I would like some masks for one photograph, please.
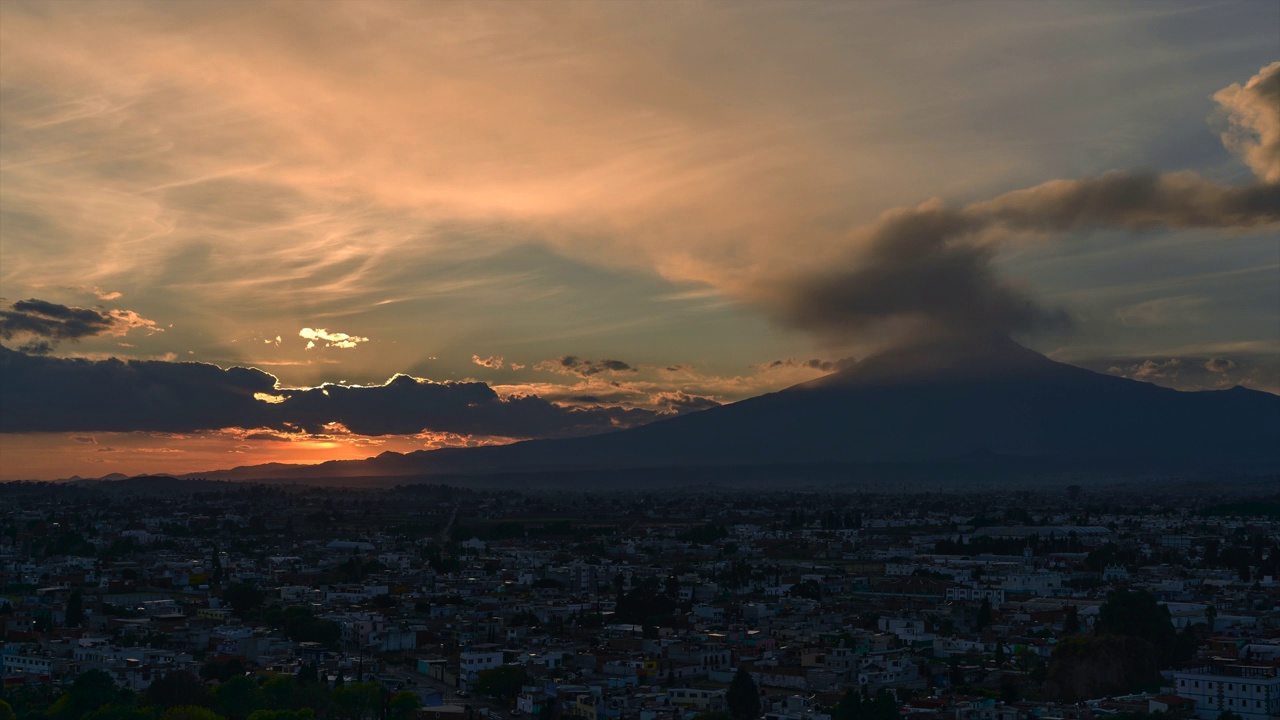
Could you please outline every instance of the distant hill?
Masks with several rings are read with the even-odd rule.
[[[1238,387],[1219,391],[1184,392],[1094,372],[1057,362],[1009,341],[976,348],[902,350],[870,358],[841,372],[785,390],[627,430],[582,438],[530,441],[503,446],[384,454],[361,461],[336,461],[313,466],[254,466],[197,475],[217,479],[257,479],[511,474],[677,468],[840,465],[1012,464],[1021,469],[1107,467],[1133,472],[1149,470],[1275,471],[1280,465],[1280,396]]]

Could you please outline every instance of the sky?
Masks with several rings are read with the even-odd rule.
[[[698,2],[27,2],[0,5],[0,479],[201,471],[268,462],[305,462],[608,431],[783,389],[901,344],[946,338],[969,344],[1008,336],[1065,363],[1190,391],[1243,386],[1280,392],[1280,6],[1267,2],[970,3]]]

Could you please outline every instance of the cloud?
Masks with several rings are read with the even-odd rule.
[[[579,408],[563,406],[529,394],[503,398],[483,382],[433,382],[399,374],[380,386],[326,384],[315,388],[280,388],[274,376],[254,368],[222,368],[204,363],[150,361],[90,360],[31,356],[0,347],[0,432],[164,431],[183,432],[227,428],[267,428],[277,432],[324,433],[336,423],[359,435],[413,434],[425,431],[515,438],[558,437],[588,434],[645,423],[661,416],[656,410],[610,407]]]
[[[307,349],[312,349],[318,346],[345,349],[355,348],[359,343],[367,342],[370,338],[349,335],[345,333],[336,332],[332,333],[323,328],[315,329],[304,327],[299,332],[299,336],[308,340]]]
[[[1111,171],[1082,179],[1056,180],[960,206],[949,206],[937,200],[884,213],[878,221],[853,233],[844,261],[774,279],[757,290],[759,302],[777,321],[839,341],[876,327],[894,324],[913,336],[954,337],[969,341],[1071,327],[1072,319],[1063,309],[1043,306],[1022,289],[999,277],[993,266],[997,246],[1013,237],[1049,236],[1087,230],[1113,228],[1130,230],[1207,228],[1248,229],[1280,223],[1280,139],[1280,62],[1266,67],[1242,88],[1231,87],[1215,96],[1232,118],[1231,144],[1243,145],[1246,158],[1263,182],[1232,186],[1220,184],[1192,172]],[[1235,140],[1241,128],[1252,130],[1258,142]]]
[[[589,377],[602,374],[636,373],[638,369],[630,364],[619,360],[609,359],[590,360],[571,355],[566,355],[552,360],[548,360],[537,363],[534,367],[539,370],[582,377]]]
[[[473,354],[471,359],[473,364],[490,369],[502,369],[505,362],[504,358],[497,356],[491,356],[483,358]],[[517,367],[513,364],[513,369],[519,369],[524,366]]]
[[[849,368],[857,363],[856,358],[846,357],[833,360],[827,360],[816,358],[805,360],[798,360],[794,358],[781,359],[759,364],[755,366],[758,370],[767,371],[774,371],[784,369],[794,369],[798,368],[828,372],[833,372]]]
[[[829,267],[789,278],[766,292],[768,308],[782,323],[835,338],[844,338],[883,322],[902,321],[913,324],[916,332],[965,338],[1002,337],[1015,333],[1068,328],[1072,323],[1065,310],[1043,307],[1022,290],[999,278],[993,267],[994,237],[1005,233],[1045,234],[1092,228],[1247,228],[1280,222],[1280,185],[1221,186],[1190,173],[1156,174],[1113,171],[1094,178],[1052,182],[961,207],[949,207],[935,201],[914,208],[887,212],[877,224],[858,232],[860,250],[842,267]]]
[[[1162,362],[1154,359],[1148,359],[1139,364],[1132,365],[1127,370],[1127,374],[1119,373],[1133,379],[1146,380],[1167,379],[1172,380],[1177,378],[1184,361],[1174,356]]]
[[[1185,391],[1218,390],[1239,386],[1280,394],[1280,358],[1273,353],[1248,352],[1231,356],[1215,355],[1169,355],[1153,357],[1121,357],[1084,359],[1077,361],[1079,365],[1118,376],[1157,384]]]
[[[690,412],[695,412],[721,406],[720,402],[711,397],[706,396],[694,395],[680,391],[658,393],[650,398],[650,404],[660,407],[665,408],[667,412],[674,414],[682,414]]]
[[[1280,183],[1280,60],[1265,67],[1242,86],[1236,82],[1214,94],[1213,99],[1218,102],[1227,115],[1229,126],[1222,136],[1225,146],[1240,154],[1259,178],[1269,183]]]
[[[1232,370],[1236,367],[1236,363],[1229,359],[1215,357],[1209,359],[1204,362],[1203,367],[1210,372],[1217,374],[1221,374],[1226,373]]]
[[[11,7],[4,25],[6,163],[6,274],[39,280],[70,277],[190,305],[189,322],[209,322],[203,308],[218,307],[223,318],[256,312],[344,326],[323,312],[369,313],[382,302],[416,303],[438,291],[423,270],[533,239],[580,259],[642,266],[669,278],[701,281],[736,302],[757,298],[764,273],[812,255],[829,260],[847,230],[879,209],[912,202],[926,192],[965,198],[1015,178],[1119,156],[1151,143],[1129,139],[1126,124],[1216,86],[1199,85],[1222,66],[1219,45],[1194,32],[1173,42],[1142,31],[1153,21],[1200,21],[1183,7],[1112,13],[1111,8],[1036,3],[997,15],[948,10],[925,22],[903,8],[706,4],[672,15],[629,4],[537,4],[511,13],[480,5],[389,3],[255,4],[229,16],[215,3],[141,3],[124,12],[91,2],[60,4],[55,12]],[[1010,67],[993,57],[1069,57],[1066,61]],[[429,307],[440,324],[465,324],[468,316]],[[420,72],[422,67],[450,67],[447,79]],[[1104,92],[1107,102],[1079,102],[1082,93]],[[1140,34],[1155,45],[1114,42]]]
[[[1115,312],[1116,319],[1124,326],[1157,327],[1202,320],[1201,310],[1209,298],[1196,296],[1176,296],[1146,301],[1118,308]]]
[[[28,342],[23,349],[32,354],[48,354],[58,342],[65,340],[78,341],[85,338],[107,335],[123,336],[135,329],[142,329],[152,333],[163,331],[155,322],[142,317],[134,311],[117,309],[101,310],[68,306],[34,298],[16,302],[0,312],[0,340],[24,339]]]

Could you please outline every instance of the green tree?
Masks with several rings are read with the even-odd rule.
[[[833,720],[863,720],[863,698],[860,692],[853,688],[848,688],[838,704],[836,705],[831,714]]]
[[[1176,643],[1177,632],[1173,625],[1168,608],[1158,603],[1153,596],[1143,590],[1121,590],[1110,593],[1106,602],[1100,607],[1094,630],[1096,634],[1132,638],[1148,643],[1159,656],[1157,660],[1163,663],[1167,661]]]
[[[421,704],[419,697],[411,692],[404,691],[396,694],[389,699],[387,705],[387,720],[411,720],[415,715]]]
[[[337,716],[346,720],[372,720],[380,716],[383,688],[379,683],[370,683],[355,683],[338,688],[333,691],[332,698],[333,708]]]
[[[1081,626],[1077,606],[1070,605],[1065,616],[1063,626],[1063,630],[1064,636],[1081,632]]]
[[[209,703],[208,693],[199,678],[192,673],[184,670],[174,670],[153,681],[146,691],[146,697],[149,704],[164,710],[186,706],[198,706],[207,707]]]
[[[8,703],[3,700],[0,700],[0,720],[15,720],[16,716],[12,707]]]
[[[900,716],[896,699],[887,689],[881,688],[868,705],[866,716],[866,720],[899,720]]]
[[[228,680],[214,690],[214,697],[218,711],[232,720],[243,720],[255,711],[265,707],[265,701],[262,692],[254,681],[242,675]]]
[[[247,720],[315,720],[316,716],[314,711],[308,708],[299,710],[260,710],[256,711],[249,716]]]
[[[97,670],[90,670],[79,675],[68,690],[44,713],[51,720],[82,720],[93,711],[108,705],[131,705],[134,693],[118,687],[107,673]]]
[[[759,716],[761,707],[758,688],[750,674],[744,669],[740,668],[733,678],[726,692],[726,702],[730,716],[734,720],[753,720]]]
[[[237,616],[244,619],[253,611],[261,607],[265,597],[263,591],[248,583],[240,582],[231,585],[224,590],[222,600],[229,605]]]
[[[975,624],[978,629],[983,629],[992,623],[992,609],[989,598],[984,597],[978,609]]]
[[[476,691],[485,696],[510,702],[518,696],[522,687],[527,682],[527,674],[525,668],[519,665],[509,665],[490,669],[479,673]]]
[[[100,707],[82,718],[82,720],[156,720],[159,716],[157,710],[148,707],[140,708],[132,705],[118,704],[113,704]]]
[[[84,618],[83,605],[83,595],[81,589],[75,589],[71,593],[68,599],[65,610],[65,618],[64,623],[66,627],[71,628],[79,627],[83,622]]]
[[[221,716],[207,708],[199,706],[189,705],[187,706],[177,706],[167,709],[162,716],[161,720],[226,720]]]
[[[296,688],[297,684],[294,678],[282,675],[271,679],[262,685],[261,692],[266,705],[266,709],[275,710],[289,710],[298,709]]]

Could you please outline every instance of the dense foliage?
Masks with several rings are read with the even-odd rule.
[[[240,674],[208,689],[199,677],[184,671],[175,671],[158,678],[143,694],[117,687],[107,674],[93,669],[82,674],[60,695],[48,686],[25,686],[7,690],[5,700],[0,702],[0,720],[377,720],[410,720],[420,705],[418,697],[410,692],[392,693],[376,682],[346,684],[332,689],[318,681],[314,667],[305,667],[298,675],[256,679]]]

